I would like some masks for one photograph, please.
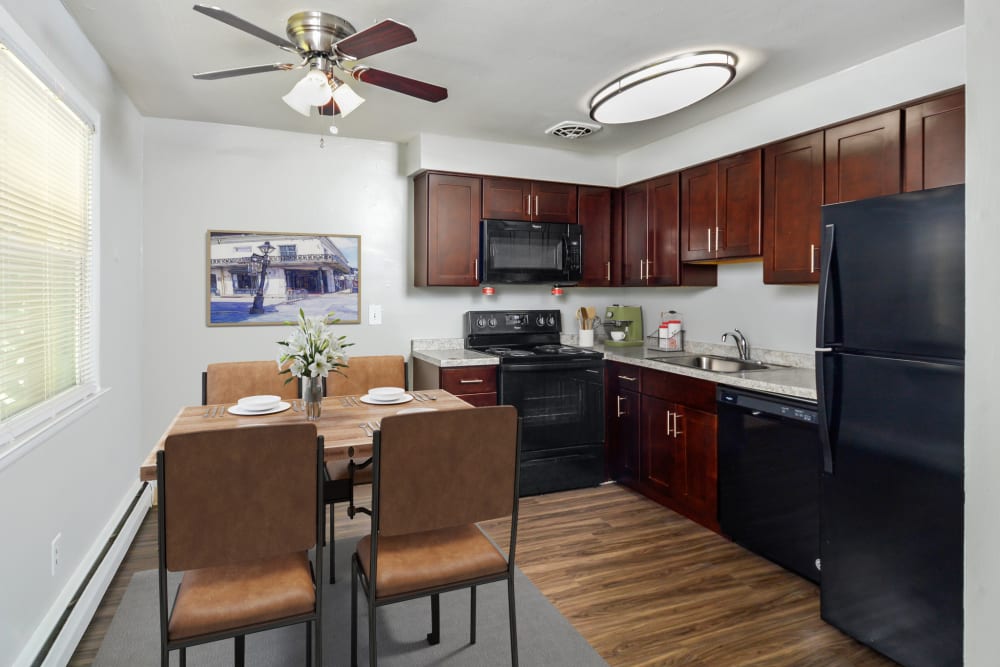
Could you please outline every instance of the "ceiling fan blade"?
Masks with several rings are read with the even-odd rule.
[[[339,54],[355,59],[360,59],[417,41],[413,31],[408,26],[390,19],[386,19],[380,23],[345,38],[335,44],[335,49]]]
[[[392,73],[360,65],[352,70],[352,75],[356,80],[381,87],[432,102],[438,102],[448,97],[448,92],[445,88]]]
[[[212,71],[194,74],[193,78],[201,80],[213,80],[241,76],[272,71],[284,71],[299,68],[300,66],[296,65],[281,63],[267,65],[253,66],[223,70]]]
[[[198,12],[273,44],[293,53],[298,53],[295,45],[286,39],[263,29],[218,7],[194,4],[193,9]]]

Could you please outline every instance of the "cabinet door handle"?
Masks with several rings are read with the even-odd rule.
[[[711,237],[712,239],[712,231],[710,227],[708,230],[707,228],[708,244],[708,252],[711,252],[712,248]]]
[[[640,280],[646,279],[645,278],[644,272],[645,264],[645,260],[641,259],[640,260]]]
[[[635,382],[637,378],[622,375],[618,375],[617,377],[622,380],[628,381],[631,382]]]
[[[677,423],[677,419],[684,416],[674,411],[673,416],[673,430],[675,438],[681,434],[678,428]]]
[[[484,382],[484,380],[482,379],[460,379],[459,382],[461,384],[479,384]]]
[[[651,278],[651,269],[650,264],[651,266],[652,261],[647,259],[646,262],[646,278],[647,280]]]
[[[537,216],[539,215],[539,196],[535,194],[534,201],[534,215]]]
[[[815,248],[816,248],[815,244],[810,244],[810,273],[815,272]]]
[[[666,413],[666,434],[668,437],[672,436],[671,427],[671,423],[672,411],[668,410]]]
[[[625,414],[621,408],[622,401],[624,400],[624,396],[617,396],[616,416],[621,417]]]
[[[530,195],[526,195],[526,208],[527,216],[531,217],[531,199]]]
[[[715,252],[718,253],[720,246],[720,228],[716,225],[715,232]]]
[[[611,282],[611,261],[607,261],[607,281]]]

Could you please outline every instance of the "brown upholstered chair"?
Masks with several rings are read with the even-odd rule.
[[[279,395],[286,400],[299,398],[299,384],[294,377],[291,382],[285,383],[290,376],[286,374],[279,374],[278,367],[275,361],[244,361],[242,362],[228,362],[209,364],[202,374],[202,405],[211,405],[236,402],[242,397],[261,394]]]
[[[313,424],[304,423],[194,432],[169,436],[157,456],[159,539],[159,600],[162,667],[169,665],[169,651],[180,649],[180,665],[186,664],[186,647],[234,637],[236,665],[242,666],[246,634],[297,623],[306,623],[306,664],[321,665],[322,566],[323,519],[322,488],[323,441]],[[184,571],[172,608],[168,608],[167,571]],[[314,562],[310,564],[308,550],[315,546]]]
[[[476,585],[507,580],[512,665],[518,665],[514,591],[514,565],[518,503],[519,421],[514,406],[494,406],[468,410],[453,410],[384,417],[374,439],[373,509],[371,534],[359,540],[352,562],[351,648],[353,666],[357,659],[357,588],[360,583],[368,599],[369,664],[375,666],[377,646],[375,615],[379,606],[425,596],[431,596],[431,632],[427,638],[430,645],[440,642],[439,593],[470,587],[471,603],[470,644],[476,641]],[[505,555],[477,526],[477,522],[510,516],[509,547]]]
[[[326,380],[326,396],[356,396],[365,394],[370,388],[383,386],[406,387],[406,366],[404,357],[399,355],[351,356],[342,374],[330,373]],[[355,465],[353,460],[340,459],[326,462],[327,480],[324,490],[325,502],[330,505],[329,518],[329,583],[335,583],[335,563],[334,534],[335,514],[332,505],[337,502],[348,502],[349,510],[353,516],[354,501],[353,491],[355,485],[372,483],[372,472],[369,460]]]

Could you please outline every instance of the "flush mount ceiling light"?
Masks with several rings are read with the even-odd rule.
[[[671,113],[707,97],[727,85],[735,76],[736,56],[723,50],[679,55],[627,74],[601,89],[590,101],[590,115],[592,119],[604,124],[619,124],[641,121]]]

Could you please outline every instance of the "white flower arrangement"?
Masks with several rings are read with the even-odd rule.
[[[289,373],[294,377],[325,377],[332,371],[342,374],[339,368],[346,367],[348,358],[343,349],[353,344],[345,342],[347,336],[335,336],[332,330],[327,326],[325,317],[307,318],[300,308],[297,327],[286,339],[278,342],[281,349],[277,362],[281,373]],[[336,324],[339,320],[333,319],[332,323]],[[290,376],[285,384],[293,380]]]

